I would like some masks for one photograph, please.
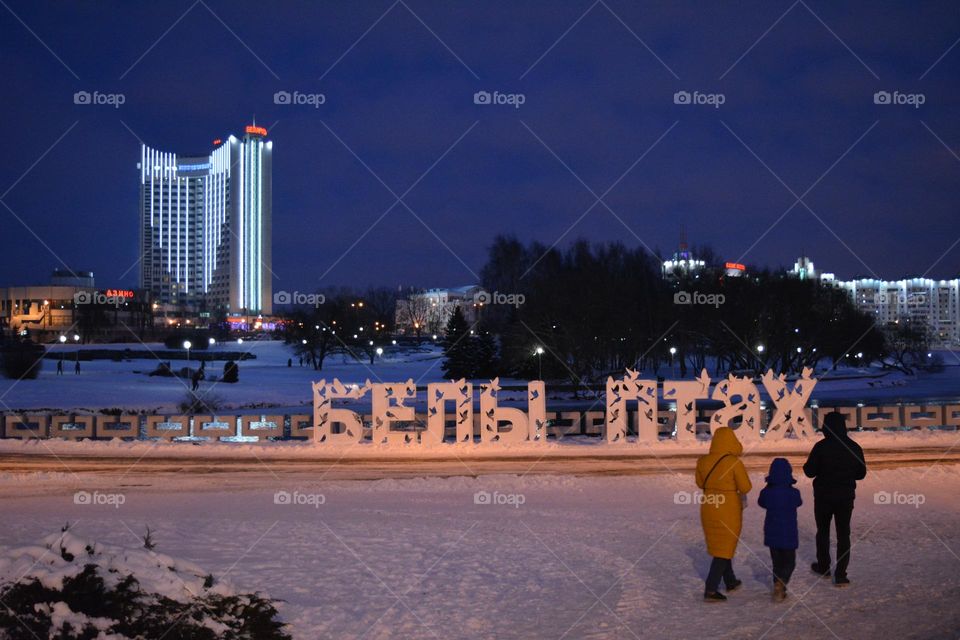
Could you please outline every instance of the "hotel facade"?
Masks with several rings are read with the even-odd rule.
[[[140,249],[141,253],[140,286],[160,305],[171,307],[188,307],[209,312],[224,310],[229,316],[272,314],[272,229],[272,144],[264,127],[246,126],[242,140],[232,135],[224,140],[216,140],[209,155],[183,155],[142,145],[138,166],[140,185]]]

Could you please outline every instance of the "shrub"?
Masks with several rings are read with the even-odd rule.
[[[41,369],[45,348],[41,345],[28,340],[7,342],[0,351],[0,359],[5,377],[13,379],[33,379],[37,378]]]
[[[218,581],[195,565],[151,550],[114,547],[81,540],[66,530],[43,539],[43,544],[8,550],[0,559],[0,596],[5,606],[0,609],[0,628],[10,640],[32,640],[36,638],[89,639],[104,637],[124,639],[165,637],[174,640],[239,640],[243,639],[290,640],[278,619],[274,601],[256,593],[236,593],[230,585]]]

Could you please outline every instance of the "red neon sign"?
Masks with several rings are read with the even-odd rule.
[[[258,135],[263,136],[267,136],[267,130],[263,127],[252,125],[247,125],[244,131],[248,134]]]
[[[223,143],[221,139],[215,139],[213,142],[213,146],[218,146]]]
[[[725,262],[725,269],[732,269],[740,271],[745,271],[745,265],[740,263],[730,262]]]
[[[130,290],[111,289],[107,289],[104,294],[106,297],[119,298],[127,298],[131,299],[135,297],[134,291]]]

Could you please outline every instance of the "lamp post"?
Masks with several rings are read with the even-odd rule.
[[[538,380],[542,380],[542,355],[544,352],[543,346],[536,346],[534,353],[538,358]]]
[[[671,356],[671,370],[673,377],[676,377],[675,364],[675,355],[678,350],[674,347],[670,347],[669,352]]]
[[[192,347],[192,343],[188,340],[183,341],[183,347],[186,351],[187,355],[187,360],[189,366],[190,358],[190,348]]]

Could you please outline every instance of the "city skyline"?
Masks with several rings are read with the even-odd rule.
[[[333,285],[438,286],[478,281],[487,246],[498,232],[564,247],[573,238],[623,242],[671,255],[682,223],[694,245],[708,244],[728,260],[785,269],[802,253],[842,278],[956,277],[960,267],[956,228],[960,127],[948,114],[960,96],[956,87],[958,18],[945,2],[923,8],[848,8],[805,3],[700,9],[597,4],[548,10],[503,4],[479,10],[398,3],[366,8],[278,6],[263,14],[216,2],[137,8],[114,4],[89,12],[63,6],[56,12],[16,1],[0,13],[13,90],[23,98],[0,106],[13,150],[0,164],[6,236],[5,284],[22,284],[54,268],[91,269],[102,281],[131,286],[137,282],[137,194],[126,177],[141,144],[194,152],[256,117],[284,152],[276,157],[273,290],[312,290]]]

